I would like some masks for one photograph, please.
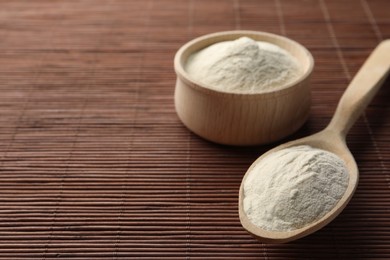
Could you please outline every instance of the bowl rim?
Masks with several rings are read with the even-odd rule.
[[[263,31],[243,30],[233,30],[231,31],[221,31],[203,35],[193,39],[181,46],[174,56],[174,68],[178,78],[179,78],[187,85],[196,90],[207,92],[208,94],[215,95],[222,95],[226,97],[235,97],[239,96],[243,98],[250,98],[254,97],[259,98],[259,97],[278,96],[287,94],[295,89],[294,86],[298,85],[302,82],[308,80],[314,68],[314,58],[308,49],[301,44],[287,37]],[[249,37],[254,36],[263,36],[280,40],[296,47],[304,53],[308,63],[307,69],[298,77],[294,80],[286,84],[279,88],[253,93],[244,93],[224,91],[211,88],[191,77],[185,70],[181,61],[183,55],[188,49],[197,44],[204,42],[209,42],[213,44],[217,42],[210,42],[211,40],[225,36],[230,36],[234,39],[245,36]],[[278,46],[281,48],[286,49],[280,46]]]

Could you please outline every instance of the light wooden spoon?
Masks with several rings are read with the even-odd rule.
[[[389,72],[390,62],[390,40],[386,40],[379,44],[366,61],[352,81],[343,95],[339,103],[335,113],[330,123],[324,130],[310,136],[283,144],[267,152],[257,159],[250,167],[243,178],[240,188],[239,195],[239,215],[242,226],[262,242],[271,243],[285,243],[308,235],[318,230],[326,225],[334,219],[345,207],[351,198],[355,190],[358,183],[358,168],[354,159],[346,144],[345,140],[346,134],[372,99],[379,89]],[[248,218],[243,208],[244,192],[244,184],[247,177],[255,166],[266,156],[279,150],[298,145],[307,145],[332,152],[345,161],[349,175],[349,182],[345,193],[333,209],[320,219],[302,228],[291,231],[282,232],[278,231],[268,231],[253,224]]]

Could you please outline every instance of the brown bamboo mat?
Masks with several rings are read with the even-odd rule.
[[[339,217],[325,228],[303,239],[285,245],[269,245],[259,243],[244,231],[239,222],[237,210],[238,190],[243,174],[255,158],[274,145],[244,148],[226,147],[207,142],[190,133],[179,121],[174,110],[173,98],[175,79],[173,68],[173,55],[183,43],[197,36],[222,30],[243,29],[265,31],[286,35],[305,45],[314,55],[316,63],[312,84],[313,102],[310,119],[291,139],[313,133],[325,127],[332,115],[339,99],[347,84],[379,41],[390,37],[390,0],[232,0],[163,0],[118,0],[26,1],[1,0],[0,8],[0,259],[104,259],[390,259],[390,160],[389,79],[349,135],[348,143],[359,165],[361,173],[359,186],[351,202]]]

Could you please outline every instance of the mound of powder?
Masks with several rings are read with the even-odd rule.
[[[185,69],[193,79],[198,81],[213,89],[229,92],[240,93],[255,93],[275,89],[296,79],[299,74],[299,68],[298,63],[294,57],[286,51],[279,47],[273,44],[265,42],[257,41],[247,37],[242,37],[233,41],[227,41],[216,43],[193,54],[189,58],[185,66]]]
[[[334,208],[345,192],[348,185],[349,176],[344,161],[334,154],[320,149],[313,148],[309,146],[297,146],[278,151],[267,156],[256,165],[246,179],[244,183],[244,211],[252,223],[264,229],[272,231],[290,231],[304,227],[319,219]]]

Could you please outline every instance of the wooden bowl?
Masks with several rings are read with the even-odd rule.
[[[256,145],[268,143],[281,139],[294,132],[302,126],[307,119],[310,108],[310,92],[309,81],[314,64],[312,56],[308,50],[300,44],[285,37],[263,32],[247,31],[228,31],[210,34],[195,39],[182,46],[177,52],[174,59],[174,66],[177,77],[175,92],[175,108],[180,119],[187,128],[198,135],[206,139],[217,143],[231,145]],[[276,45],[284,49],[297,59],[301,68],[301,74],[296,80],[277,89],[253,94],[232,93],[220,91],[209,88],[191,77],[184,69],[187,59],[191,54],[217,42],[233,40],[246,36],[258,41],[265,41]]]

